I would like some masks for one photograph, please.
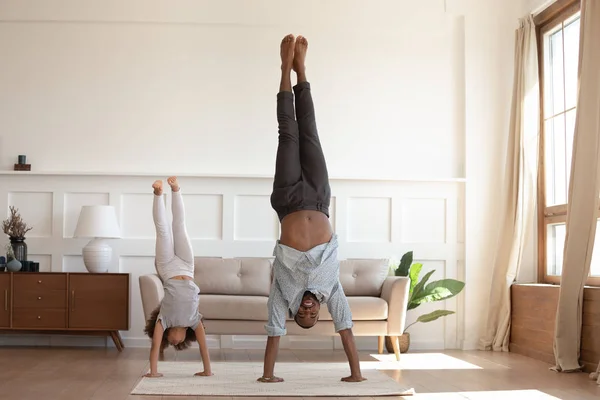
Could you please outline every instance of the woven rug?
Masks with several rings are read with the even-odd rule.
[[[255,380],[262,375],[263,363],[237,362],[212,362],[213,377],[194,377],[194,373],[202,370],[202,364],[198,362],[160,362],[158,369],[164,376],[160,378],[143,378],[130,394],[147,395],[182,395],[243,397],[248,396],[273,397],[365,397],[410,395],[414,393],[412,389],[402,385],[383,373],[374,369],[362,370],[363,375],[368,380],[358,383],[347,383],[339,380],[349,374],[348,363],[277,363],[275,373],[286,381],[279,383],[260,383]]]

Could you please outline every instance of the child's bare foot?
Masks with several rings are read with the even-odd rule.
[[[298,36],[295,42],[295,46],[293,62],[293,70],[298,74],[305,74],[305,62],[308,45],[308,42],[306,38],[302,36]]]
[[[281,43],[280,54],[282,62],[282,66],[281,67],[282,71],[291,71],[294,58],[294,42],[295,38],[291,33],[283,38]]]
[[[163,183],[161,180],[157,180],[153,183],[152,187],[156,196],[158,196],[162,195],[163,191]]]
[[[167,181],[170,186],[172,191],[175,192],[179,191],[180,189],[177,178],[178,177],[172,176],[168,178]]]

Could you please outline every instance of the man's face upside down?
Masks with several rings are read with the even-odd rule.
[[[303,294],[302,301],[294,319],[297,324],[303,328],[306,329],[312,328],[317,323],[319,315],[320,308],[320,304],[318,300],[314,294],[308,291]]]

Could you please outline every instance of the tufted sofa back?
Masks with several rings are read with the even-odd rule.
[[[227,259],[223,258],[195,257],[195,280],[203,294],[207,294],[255,296],[269,296],[272,278],[272,258],[233,258]],[[340,261],[340,280],[346,296],[359,296],[380,297],[383,283],[388,273],[388,259],[350,259]]]
[[[202,294],[222,294],[256,296],[268,296],[270,290],[272,270],[272,260],[268,258],[229,258],[231,259],[219,258],[195,257],[195,282],[199,287]]]
[[[340,280],[346,296],[361,296],[380,297],[384,281],[388,275],[389,271],[389,261],[386,259],[349,259],[340,261]]]

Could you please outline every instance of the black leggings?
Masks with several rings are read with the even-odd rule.
[[[276,160],[276,168],[271,199],[271,205],[278,215],[280,222],[288,214],[301,210],[314,210],[322,212],[328,217],[331,193],[326,163],[317,131],[314,108],[309,82],[303,82],[293,87],[294,92],[280,92],[277,96],[277,116],[279,128],[279,141]],[[295,95],[295,110],[294,107],[294,93]]]

